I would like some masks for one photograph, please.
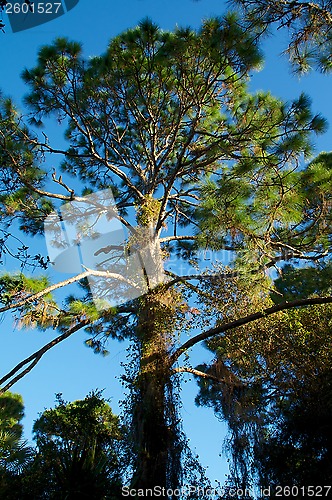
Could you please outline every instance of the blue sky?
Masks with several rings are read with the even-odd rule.
[[[26,89],[20,78],[22,70],[35,64],[37,50],[41,45],[50,43],[56,36],[64,36],[82,42],[86,56],[97,55],[104,51],[109,40],[122,31],[135,25],[147,15],[165,30],[171,30],[177,25],[198,27],[202,19],[223,13],[227,3],[221,0],[170,0],[166,2],[159,0],[125,0],[118,2],[107,0],[92,1],[80,0],[79,4],[64,16],[35,28],[12,34],[8,28],[5,34],[1,34],[0,53],[1,66],[0,87],[4,94],[13,96],[19,107]],[[126,344],[110,343],[110,355],[105,358],[95,355],[83,345],[84,333],[79,333],[46,354],[39,364],[21,381],[11,389],[23,395],[26,409],[25,430],[28,438],[34,420],[43,409],[53,405],[55,393],[62,392],[65,400],[82,399],[91,389],[105,389],[104,395],[111,398],[114,411],[118,411],[118,402],[122,397],[122,387],[117,378],[120,372],[120,364],[126,358]],[[313,111],[322,113],[332,124],[332,108],[330,94],[331,76],[314,74],[301,79],[291,74],[286,57],[280,57],[284,44],[283,35],[279,34],[265,42],[266,63],[263,70],[254,76],[250,85],[252,90],[270,90],[272,94],[290,100],[296,98],[303,90],[313,98]],[[226,471],[225,458],[220,457],[225,426],[216,419],[210,409],[196,408],[193,402],[196,392],[195,382],[184,383],[183,396],[183,414],[184,426],[192,446],[200,456],[203,466],[209,465],[208,475],[212,480],[217,479],[222,482]],[[15,329],[15,321],[10,317],[6,317],[1,326],[1,336],[2,348],[0,356],[1,375],[5,373],[17,363],[50,339],[50,333]],[[331,129],[325,135],[316,140],[317,152],[332,150]],[[196,348],[193,352],[193,364],[209,359],[202,349]],[[41,237],[36,244],[46,252],[45,243]]]

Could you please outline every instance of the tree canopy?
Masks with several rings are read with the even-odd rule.
[[[44,474],[43,483],[47,485],[48,498],[52,498],[51,490],[55,496],[60,493],[63,498],[75,495],[81,498],[103,498],[106,491],[109,498],[117,498],[120,493],[121,481],[121,455],[119,443],[124,439],[124,433],[121,429],[118,418],[113,413],[107,402],[101,396],[100,392],[90,394],[83,400],[67,403],[58,395],[56,408],[44,411],[34,424],[33,430],[38,451],[35,467],[42,469]]]

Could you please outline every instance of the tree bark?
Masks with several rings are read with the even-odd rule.
[[[140,348],[140,364],[134,392],[133,434],[136,456],[132,485],[136,489],[152,489],[156,486],[168,488],[177,486],[174,457],[174,451],[177,447],[177,439],[176,424],[174,423],[175,407],[169,392],[171,373],[169,362],[169,348],[172,342],[175,319],[176,296],[174,291],[160,285],[141,298],[141,306],[138,317],[137,335]]]

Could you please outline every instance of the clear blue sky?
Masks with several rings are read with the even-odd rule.
[[[0,87],[4,94],[13,96],[19,105],[26,90],[19,76],[23,69],[34,65],[38,48],[42,45],[50,43],[56,36],[66,36],[83,43],[85,55],[97,55],[104,51],[109,40],[122,31],[137,24],[141,19],[148,16],[166,30],[171,30],[177,25],[198,27],[202,19],[220,14],[225,10],[226,3],[222,0],[167,0],[126,0],[119,2],[108,0],[81,0],[75,8],[60,18],[32,29],[13,34],[8,29],[5,35],[0,33],[0,54],[1,66]],[[106,359],[95,355],[83,345],[84,333],[80,333],[47,353],[40,363],[21,381],[11,389],[23,395],[26,410],[25,431],[29,439],[33,421],[44,408],[53,406],[55,393],[62,392],[65,399],[72,400],[81,398],[94,388],[105,389],[104,396],[112,398],[112,408],[118,412],[118,402],[122,397],[122,388],[116,377],[120,372],[120,362],[125,360],[126,345],[114,342],[109,346],[110,354]],[[279,55],[283,47],[279,35],[265,43],[266,63],[262,72],[253,76],[251,89],[270,90],[273,94],[286,99],[296,98],[303,90],[312,97],[314,112],[321,112],[332,124],[332,108],[330,94],[332,77],[316,74],[300,79],[291,74],[286,58]],[[222,482],[226,471],[225,458],[220,457],[225,428],[214,416],[211,410],[204,408],[196,408],[193,402],[196,392],[195,382],[184,383],[183,398],[183,417],[185,429],[204,466],[209,465],[208,474],[212,480],[218,479]],[[50,332],[13,330],[14,323],[11,317],[6,317],[1,326],[1,374],[5,373],[17,363],[50,339]],[[331,129],[316,141],[317,151],[332,150]],[[203,350],[197,348],[193,353],[193,364],[209,359]],[[40,238],[38,246],[45,248],[44,240]]]

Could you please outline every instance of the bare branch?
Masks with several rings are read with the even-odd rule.
[[[99,271],[90,269],[84,266],[81,267],[84,267],[87,271],[89,276],[94,276],[108,278],[112,278],[130,285],[131,286],[139,290],[141,289],[137,284],[128,279],[121,275],[116,273],[112,273],[108,271]]]
[[[183,236],[179,235],[172,235],[174,236],[170,236],[164,237],[159,239],[160,242],[163,243],[170,241],[187,241],[185,240],[192,241],[196,241],[198,237],[194,235],[190,236],[184,235]],[[222,245],[221,250],[232,251],[236,251],[236,249],[234,246]]]
[[[52,178],[54,182],[62,186],[65,190],[69,192],[70,194],[71,200],[74,196],[74,190],[68,186],[68,185],[63,182],[61,174],[57,180],[56,175],[56,171],[54,170],[52,174]]]
[[[193,368],[189,367],[177,367],[172,370],[172,374],[179,373],[189,373],[202,378],[212,380],[216,382],[225,383],[226,383],[226,379],[221,379],[213,375],[211,375]]]
[[[159,239],[159,240],[161,243],[171,241],[177,240],[176,241],[186,240],[190,240],[195,241],[197,238],[197,236],[167,236],[169,237],[164,237]]]
[[[78,121],[73,114],[71,117],[75,122],[75,123],[78,128],[87,139],[89,144],[90,150],[90,154],[74,153],[59,149],[55,149],[45,143],[38,143],[38,146],[44,147],[47,151],[51,153],[64,155],[65,157],[80,158],[84,157],[91,158],[91,156],[99,162],[104,165],[124,182],[125,185],[129,188],[137,195],[139,199],[143,200],[144,198],[143,194],[140,191],[131,181],[127,175],[119,168],[115,164],[111,163],[106,159],[99,155],[95,148],[94,142],[92,138],[89,129],[85,130],[80,126]]]
[[[182,283],[186,283],[193,280],[200,281],[212,280],[218,278],[218,279],[223,278],[227,278],[229,279],[238,276],[238,272],[237,271],[226,273],[217,273],[213,275],[209,274],[200,274],[184,275],[180,276],[170,271],[165,270],[165,274],[173,278],[173,279],[169,281],[164,285],[168,288],[173,285],[180,282]]]

